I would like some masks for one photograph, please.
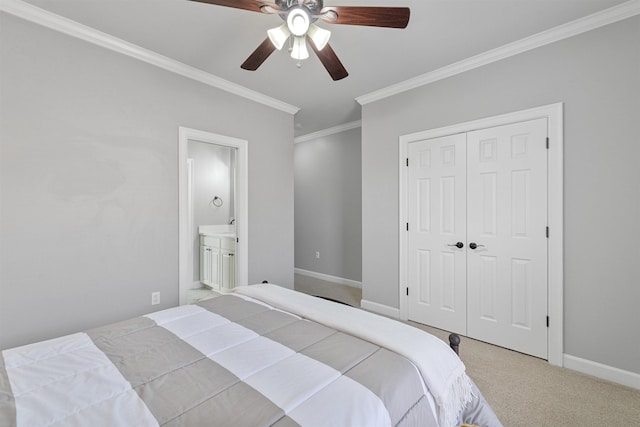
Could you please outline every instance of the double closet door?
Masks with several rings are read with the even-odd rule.
[[[408,319],[546,359],[547,355],[547,209],[547,118],[426,140],[409,144],[408,183]]]

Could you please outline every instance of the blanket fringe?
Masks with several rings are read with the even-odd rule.
[[[456,426],[459,418],[464,409],[473,399],[472,384],[470,379],[464,371],[462,374],[457,377],[451,386],[446,399],[438,408],[439,427],[449,427]]]

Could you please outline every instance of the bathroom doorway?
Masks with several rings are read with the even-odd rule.
[[[247,141],[188,128],[179,127],[179,280],[179,294],[180,304],[188,303],[189,290],[201,288],[203,279],[215,290],[229,290],[231,286],[248,284],[248,249],[247,168]],[[208,245],[212,242],[222,242],[222,247],[218,253],[215,247],[206,246],[205,259],[201,254],[201,243],[205,244],[205,238]],[[232,252],[224,249],[230,243],[234,243]],[[213,280],[211,275],[202,276],[205,270],[209,272],[213,271]],[[229,271],[233,277],[228,278]]]

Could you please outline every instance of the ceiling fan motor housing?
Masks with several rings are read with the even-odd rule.
[[[302,1],[298,0],[275,0],[275,3],[284,13],[280,16],[286,21],[289,10],[296,8],[301,8],[305,10],[308,14],[311,22],[318,20],[317,15],[319,15],[321,10],[323,7],[323,0],[306,0]]]

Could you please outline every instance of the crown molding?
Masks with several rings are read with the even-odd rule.
[[[359,104],[364,105],[425,85],[511,57],[527,51],[569,38],[640,14],[640,0],[631,0],[621,4],[519,40],[485,52],[416,77],[355,98]]]
[[[296,114],[300,109],[297,107],[231,82],[204,71],[188,65],[108,34],[32,5],[21,0],[0,0],[0,10],[26,20],[65,34],[125,55],[210,86],[290,114]]]
[[[359,120],[357,121],[349,122],[322,130],[304,135],[295,138],[294,141],[295,144],[308,141],[319,138],[361,127],[361,121]]]

